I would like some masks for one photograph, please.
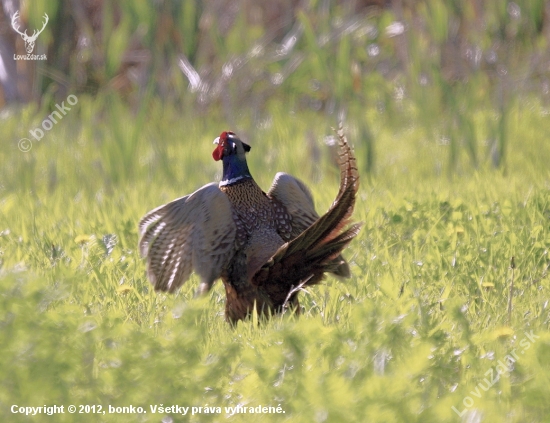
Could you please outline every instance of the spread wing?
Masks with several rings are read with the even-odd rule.
[[[282,172],[276,174],[271,187],[267,195],[282,204],[291,218],[291,231],[290,235],[292,240],[315,222],[319,217],[315,209],[312,195],[309,189],[304,183],[290,175]]]
[[[220,277],[221,273],[233,255],[235,241],[236,227],[232,217],[231,205],[227,197],[218,187],[217,183],[210,183],[189,195],[175,200],[151,211],[142,218],[139,224],[140,241],[139,247],[142,257],[147,257],[148,278],[157,290],[173,292],[187,280],[193,270],[201,277],[200,291],[205,292],[209,290],[216,279]]]
[[[320,218],[315,209],[312,194],[306,185],[301,181],[286,173],[281,172],[276,174],[275,178],[269,191],[268,196],[283,205],[287,212],[291,217],[290,227],[291,225],[290,239],[294,239],[317,221]],[[334,259],[335,269],[332,273],[338,276],[350,278],[351,274],[348,263],[340,255]]]

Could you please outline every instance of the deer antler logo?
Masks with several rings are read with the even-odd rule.
[[[19,18],[19,10],[13,16],[11,21],[13,29],[19,34],[21,35],[25,43],[26,52],[30,54],[33,51],[35,46],[35,42],[38,36],[44,29],[49,20],[49,18],[47,14],[44,15],[45,20],[42,28],[38,32],[34,29],[32,36],[28,36],[26,32],[19,31],[19,26],[17,22]]]

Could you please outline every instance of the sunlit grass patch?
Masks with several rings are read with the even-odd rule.
[[[229,126],[221,120],[200,121],[180,117],[153,104],[135,137],[134,116],[115,106],[106,122],[94,120],[95,110],[83,97],[79,103],[87,120],[66,119],[28,153],[21,153],[13,144],[2,150],[2,190],[0,194],[0,358],[3,375],[0,405],[11,421],[27,421],[23,416],[9,412],[11,405],[82,404],[146,407],[147,415],[78,415],[78,421],[159,421],[165,416],[151,413],[150,404],[221,407],[222,412],[173,417],[174,421],[250,421],[250,415],[236,412],[229,418],[224,407],[280,406],[286,413],[261,414],[259,421],[461,421],[453,407],[473,421],[546,421],[550,349],[548,299],[550,231],[549,151],[536,135],[549,125],[536,110],[511,110],[511,116],[524,116],[510,126],[510,153],[505,171],[462,166],[451,177],[439,167],[449,152],[418,127],[391,131],[368,110],[378,160],[369,177],[364,169],[354,219],[365,224],[346,252],[354,276],[342,282],[329,277],[324,284],[301,294],[302,316],[283,316],[258,324],[243,321],[233,330],[224,320],[224,291],[220,283],[205,300],[192,299],[198,281],[194,276],[175,296],[153,292],[137,249],[137,221],[149,209],[192,191],[220,176],[219,164],[211,160],[212,139]],[[275,113],[270,127],[247,130],[251,173],[265,190],[278,170],[300,176],[312,189],[319,212],[328,209],[338,189],[338,173],[334,167],[319,116],[292,117]],[[518,357],[505,375],[484,391],[484,379],[515,350]],[[365,152],[357,122],[351,120],[347,126],[360,163]],[[512,314],[508,315],[509,288],[513,277]],[[531,331],[536,336],[526,349],[521,343]],[[73,414],[56,415],[56,421],[75,421]],[[51,421],[52,417],[37,414],[32,421]]]

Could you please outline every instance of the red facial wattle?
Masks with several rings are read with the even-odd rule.
[[[220,143],[215,149],[212,154],[213,157],[215,161],[218,161],[222,159],[224,151],[224,147],[222,143],[220,141]]]
[[[226,141],[228,136],[228,132],[222,132],[222,133],[217,139],[217,146],[213,152],[212,155],[215,161],[220,161],[223,157],[225,146]]]

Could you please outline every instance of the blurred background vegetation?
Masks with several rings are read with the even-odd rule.
[[[81,98],[93,98],[95,106],[87,115],[82,109],[79,117],[101,122],[117,107],[129,110],[136,122],[135,138],[154,105],[160,103],[186,120],[222,120],[246,137],[257,128],[270,128],[276,115],[301,116],[320,122],[306,135],[310,146],[326,135],[339,118],[344,118],[360,143],[364,171],[375,172],[376,148],[371,126],[374,120],[401,131],[413,126],[422,128],[425,139],[434,146],[448,146],[447,158],[438,166],[448,173],[485,166],[505,169],[511,110],[519,104],[538,105],[545,111],[550,97],[550,2],[542,0],[492,1],[476,0],[280,0],[265,2],[246,0],[163,1],[43,0],[2,0],[0,11],[0,107],[6,112],[25,105],[42,117],[71,93]],[[10,28],[13,15],[19,9],[21,30],[40,28],[46,12],[50,21],[38,38],[35,54],[47,53],[47,61],[13,61],[12,56],[25,53],[23,39]]]
[[[452,407],[465,411],[461,422],[548,422],[550,389],[550,150],[546,136],[550,131],[550,0],[409,0],[208,0],[202,1],[0,0],[0,361],[0,411],[14,405],[97,404],[121,406],[163,403],[195,406],[282,405],[288,422],[454,422],[460,419]],[[339,188],[329,135],[342,118],[361,167],[361,185],[353,218],[365,225],[344,254],[352,266],[353,278],[342,284],[332,279],[300,296],[304,314],[298,320],[285,316],[260,327],[246,321],[233,330],[223,321],[224,291],[219,283],[205,300],[192,299],[198,282],[195,276],[175,295],[153,293],[137,250],[137,223],[146,211],[220,178],[221,165],[210,159],[213,138],[230,128],[254,147],[247,160],[258,184],[266,189],[276,170],[292,173],[312,188],[318,212],[327,210]],[[49,20],[36,42],[34,54],[47,54],[47,61],[13,60],[27,51],[10,21],[18,11],[20,30],[31,34]],[[521,358],[496,386],[475,396],[488,372],[516,348]],[[78,415],[78,421],[160,421],[160,415]],[[62,103],[71,110],[48,131],[42,124]],[[71,414],[32,416],[32,422],[75,421]],[[526,331],[540,337],[528,352],[517,348]],[[225,421],[226,416],[201,414],[190,422]],[[10,422],[29,422],[28,416],[7,413]],[[23,137],[33,143],[29,152],[16,148]],[[45,131],[40,141],[28,133],[37,127]],[[264,415],[258,421],[281,421],[280,415]],[[230,422],[251,421],[248,415],[235,415]],[[177,414],[162,421],[182,421]],[[79,100],[69,106],[68,95]]]

